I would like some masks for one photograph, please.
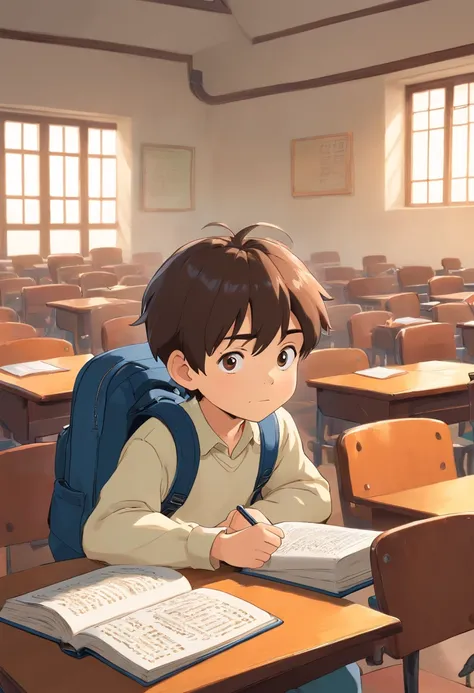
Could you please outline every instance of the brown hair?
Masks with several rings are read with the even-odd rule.
[[[237,336],[249,306],[251,310],[252,332],[257,337],[253,353],[259,353],[271,343],[279,331],[285,336],[292,312],[301,326],[304,338],[301,354],[303,358],[317,345],[322,329],[328,330],[330,326],[324,302],[330,298],[304,264],[282,242],[246,236],[257,224],[241,230],[234,236],[211,237],[192,242],[180,248],[164,262],[151,280],[143,296],[142,314],[136,324],[145,323],[148,342],[155,358],[159,358],[166,364],[172,352],[176,350],[182,351],[192,370],[204,372],[206,353],[209,357],[220,344],[231,328]]]

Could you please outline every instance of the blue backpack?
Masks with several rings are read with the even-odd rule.
[[[56,561],[83,557],[82,536],[84,525],[98,501],[100,492],[115,470],[123,447],[132,434],[150,417],[157,418],[167,427],[174,439],[177,455],[177,470],[167,496],[162,503],[161,512],[169,517],[183,505],[192,489],[199,468],[200,454],[198,437],[192,420],[184,409],[178,405],[188,398],[187,392],[172,381],[163,363],[154,359],[147,343],[118,349],[95,356],[82,368],[77,377],[72,396],[70,424],[58,436],[55,463],[55,481],[49,516],[49,546]],[[261,457],[252,502],[258,498],[261,490],[271,476],[276,462],[279,445],[279,429],[276,417],[273,413],[259,424],[261,439]]]

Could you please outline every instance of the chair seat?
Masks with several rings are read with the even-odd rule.
[[[403,679],[403,669],[401,664],[397,664],[370,672],[362,676],[362,689],[363,693],[403,693],[404,688]],[[466,690],[465,685],[465,681],[460,679],[460,683],[456,683],[447,679],[438,676],[426,671],[420,670],[419,675],[419,687],[420,693],[462,693],[461,689]]]

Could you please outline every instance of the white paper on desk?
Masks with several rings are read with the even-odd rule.
[[[376,367],[354,372],[355,374],[369,377],[377,379],[386,379],[397,376],[407,374],[405,370],[380,367]]]
[[[65,368],[42,361],[35,361],[33,362],[27,362],[0,367],[0,371],[19,377],[23,377],[25,376],[45,373],[62,372],[68,371],[70,369]]]
[[[430,322],[429,320],[420,318],[410,317],[402,317],[394,319],[392,324],[399,325],[408,325],[416,323]]]

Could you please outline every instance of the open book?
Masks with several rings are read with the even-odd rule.
[[[34,361],[32,362],[25,362],[1,367],[0,370],[14,376],[21,377],[43,373],[64,372],[69,369],[42,361]]]
[[[370,546],[379,532],[319,524],[285,522],[277,525],[282,529],[285,535],[281,545],[262,568],[255,570],[244,569],[244,573],[285,583],[309,588],[329,595],[342,597],[372,584],[372,577],[370,561]]]
[[[216,589],[204,588],[193,590],[186,578],[172,569],[159,567],[109,566],[18,597],[7,600],[0,614],[0,620],[30,632],[60,643],[64,652],[79,657],[90,654],[110,665],[144,685],[149,685],[170,676],[238,643],[280,624],[281,620],[243,600]]]
[[[373,378],[378,379],[386,379],[401,375],[407,374],[407,371],[401,369],[387,368],[378,366],[372,368],[356,371],[355,374]]]

